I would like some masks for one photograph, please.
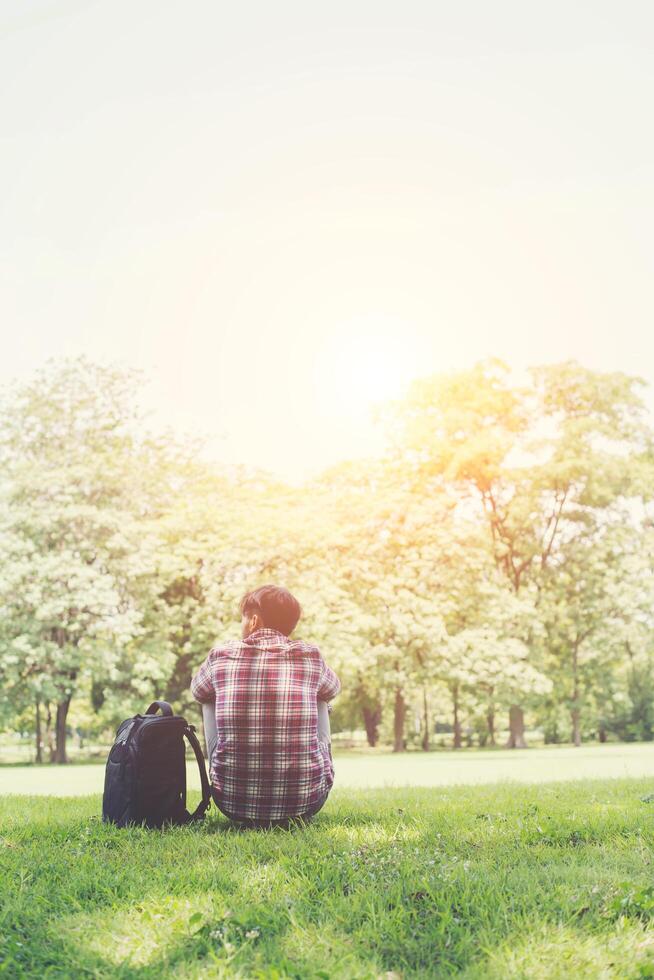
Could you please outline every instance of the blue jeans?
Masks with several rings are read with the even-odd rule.
[[[215,701],[202,704],[203,724],[208,757],[210,766],[217,743],[217,731],[215,715]],[[234,822],[245,827],[261,827],[280,826],[285,827],[297,820],[308,820],[320,810],[328,798],[328,793],[304,814],[297,818],[287,818],[271,821],[239,820]],[[331,736],[328,704],[318,699],[317,705],[318,711],[318,740],[331,746]],[[212,786],[212,795],[217,807],[223,812],[220,802]],[[229,819],[233,819],[229,814],[225,814]]]

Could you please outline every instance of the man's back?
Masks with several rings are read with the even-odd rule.
[[[334,776],[329,745],[319,741],[317,733],[317,700],[330,700],[341,690],[338,678],[326,664],[316,646],[299,640],[292,640],[277,630],[259,628],[245,639],[214,648],[192,681],[191,690],[197,701],[206,702],[215,698],[217,742],[211,763],[212,782],[221,810],[234,819],[277,820],[310,812],[329,793]]]

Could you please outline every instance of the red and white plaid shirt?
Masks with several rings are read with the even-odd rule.
[[[222,810],[235,819],[275,820],[304,814],[327,793],[333,784],[334,772],[329,745],[317,740],[317,700],[330,701],[340,690],[339,677],[326,665],[317,646],[290,638],[275,630],[262,627],[245,639],[213,648],[191,682],[191,693],[198,702],[205,703],[215,699],[217,743],[211,762],[211,779]]]

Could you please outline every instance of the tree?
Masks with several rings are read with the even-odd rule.
[[[322,478],[332,501],[333,523],[342,529],[330,540],[328,572],[340,595],[337,611],[338,628],[346,639],[357,665],[353,685],[359,692],[361,708],[370,741],[374,743],[384,701],[393,705],[393,743],[395,752],[404,751],[406,714],[411,697],[421,687],[421,651],[445,632],[437,599],[430,591],[427,575],[438,551],[444,561],[447,553],[450,503],[441,495],[421,500],[410,494],[396,472],[382,464],[371,462],[341,466]]]
[[[557,678],[559,689],[565,691],[571,723],[571,741],[578,747],[582,740],[582,712],[592,693],[604,683],[602,675],[614,673],[621,661],[629,664],[628,679],[632,685],[637,674],[637,663],[643,656],[647,662],[651,640],[652,619],[651,608],[654,590],[650,534],[640,534],[627,513],[620,521],[600,529],[593,538],[569,540],[560,550],[558,567],[549,569],[542,603],[552,675]]]
[[[486,538],[475,523],[459,514],[448,528],[447,560],[439,561],[436,555],[426,556],[425,581],[432,596],[436,597],[446,631],[445,640],[423,650],[425,677],[446,687],[452,697],[454,748],[460,748],[462,743],[461,711],[466,704],[470,708],[481,701],[485,708],[489,744],[495,744],[495,716],[498,705],[505,708],[516,695],[526,696],[549,690],[552,684],[529,661],[529,652],[523,638],[527,630],[538,631],[534,619],[534,590],[525,589],[517,596],[492,561]]]
[[[174,494],[166,478],[166,447],[140,434],[141,420],[133,407],[136,376],[118,369],[101,367],[82,359],[49,365],[29,382],[9,388],[2,401],[0,455],[3,470],[1,532],[5,546],[0,576],[0,614],[3,643],[0,668],[36,705],[36,726],[40,727],[40,705],[55,703],[55,762],[66,762],[67,717],[71,701],[83,675],[96,672],[108,677],[122,669],[138,674],[135,641],[143,651],[145,611],[157,550],[155,522]],[[143,672],[150,673],[155,661],[146,659]]]
[[[431,486],[452,486],[480,510],[489,531],[495,562],[517,594],[527,583],[538,586],[547,568],[556,561],[561,542],[588,536],[606,519],[607,510],[626,497],[640,497],[648,493],[650,430],[639,389],[641,380],[618,373],[593,372],[571,361],[532,369],[529,383],[519,386],[512,384],[507,367],[498,361],[489,361],[453,375],[438,375],[415,382],[404,401],[393,406],[390,417],[396,463],[412,475],[416,493],[431,492]],[[523,709],[517,704],[510,707],[510,746],[524,745]],[[531,647],[528,633],[523,639]]]

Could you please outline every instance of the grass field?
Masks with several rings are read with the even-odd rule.
[[[519,752],[505,750],[445,752],[413,752],[397,755],[384,751],[334,753],[338,787],[351,789],[413,786],[418,787],[486,784],[509,781],[528,782],[546,782],[592,778],[622,778],[651,776],[654,784],[654,743],[589,745],[576,749],[569,747],[550,747]],[[83,795],[103,791],[104,763],[63,766],[0,766],[0,794],[11,793],[56,795]],[[199,789],[197,767],[194,761],[188,765],[189,786]]]
[[[4,796],[0,799],[0,976],[17,977],[206,978],[395,978],[460,976],[470,978],[654,978],[654,804],[642,801],[654,788],[654,778],[617,778],[556,783],[372,789],[338,786],[313,824],[290,831],[236,831],[215,810],[203,826],[163,831],[120,830],[100,824],[100,796],[68,798]],[[370,778],[370,759],[359,756],[347,760],[363,781]],[[574,750],[559,750],[559,768]],[[78,767],[58,771],[64,783]],[[541,759],[541,777],[553,767]],[[592,771],[602,768],[593,753]]]

